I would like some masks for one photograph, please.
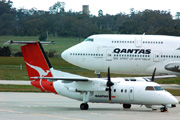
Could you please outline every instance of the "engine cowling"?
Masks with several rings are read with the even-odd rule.
[[[180,72],[180,62],[171,62],[173,63],[168,63],[165,67],[165,69],[173,72]]]

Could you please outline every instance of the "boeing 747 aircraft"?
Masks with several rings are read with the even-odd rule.
[[[155,67],[157,70],[156,74],[167,74],[180,75],[180,37],[169,36],[157,35],[129,35],[104,34],[100,35],[93,35],[89,37],[82,42],[66,50],[61,54],[62,58],[70,63],[83,68],[94,70],[98,73],[99,72],[106,72],[109,65],[111,69],[111,72],[115,73],[128,74],[141,74],[139,75],[151,74]]]

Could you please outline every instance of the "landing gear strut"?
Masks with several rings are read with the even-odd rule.
[[[87,103],[83,103],[80,105],[80,109],[83,110],[88,110],[89,106]]]
[[[98,78],[101,78],[101,76],[100,72],[96,71],[94,73],[96,74]]]
[[[87,103],[89,102],[89,100],[90,92],[84,92],[83,95],[83,102],[80,106],[80,109],[83,110],[88,110],[89,106]]]
[[[163,106],[165,107],[160,108],[161,112],[168,112],[168,111],[167,107]]]
[[[132,108],[131,107],[131,104],[123,104],[123,108],[128,109]]]

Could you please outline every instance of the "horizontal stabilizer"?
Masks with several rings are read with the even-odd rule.
[[[84,77],[85,78],[81,78],[67,77],[31,77],[31,79],[48,79],[50,81],[65,80],[70,81],[83,81],[81,82],[91,81],[89,79]]]
[[[17,45],[24,44],[33,44],[38,43],[38,41],[14,41],[10,40],[6,42],[5,41],[4,45],[9,45],[13,44]],[[54,44],[56,42],[52,41],[49,41],[45,42],[40,42],[42,44]]]

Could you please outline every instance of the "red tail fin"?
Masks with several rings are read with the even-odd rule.
[[[30,77],[53,77],[51,72],[50,71],[50,70],[52,67],[42,47],[41,43],[37,42],[33,42],[35,43],[28,43],[25,45],[21,47],[22,53],[24,57],[24,59],[26,66],[30,81],[32,79],[31,84],[34,86],[41,89],[43,91],[47,91],[56,93],[56,92],[53,86],[53,82],[48,82],[50,81],[40,79],[38,80],[34,80]]]

